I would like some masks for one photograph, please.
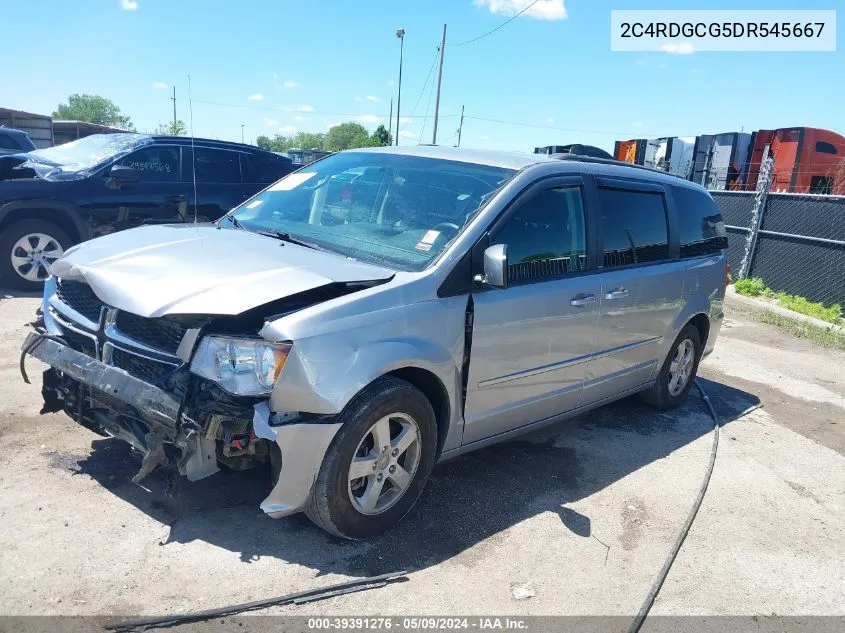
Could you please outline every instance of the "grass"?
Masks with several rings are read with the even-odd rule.
[[[845,333],[837,331],[831,328],[820,327],[807,322],[794,319],[769,311],[763,311],[756,314],[761,322],[773,325],[797,337],[811,340],[825,347],[845,350]]]
[[[775,292],[766,286],[760,277],[754,278],[742,278],[737,280],[735,284],[736,292],[743,295],[754,297],[774,298],[784,308],[834,324],[842,323],[841,312],[841,306],[837,304],[826,306],[820,302],[812,302],[804,297],[783,292]]]

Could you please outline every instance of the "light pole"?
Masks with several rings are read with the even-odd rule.
[[[396,130],[395,145],[398,146],[399,142],[399,129],[400,115],[401,93],[402,72],[403,56],[405,29],[400,28],[395,31],[396,37],[400,39],[400,62],[399,66],[398,89],[396,116]]]

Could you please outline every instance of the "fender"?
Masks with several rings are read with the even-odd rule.
[[[328,346],[324,339],[311,350],[308,344],[294,347],[270,399],[270,408],[274,411],[295,411],[323,415],[339,414],[356,394],[379,377],[395,370],[410,367],[423,369],[433,374],[441,381],[448,395],[453,420],[457,411],[459,375],[452,353],[426,339],[414,336],[405,336],[374,342],[356,350],[351,341],[342,343],[335,337]]]
[[[83,216],[73,204],[63,202],[47,198],[27,198],[20,200],[16,200],[0,205],[0,226],[4,223],[7,218],[13,215],[24,219],[28,218],[26,212],[38,210],[55,211],[71,222],[79,238],[78,243],[91,239],[93,235],[90,223],[85,221]]]

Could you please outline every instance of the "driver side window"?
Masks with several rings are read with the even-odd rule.
[[[585,243],[584,215],[581,189],[576,186],[550,188],[536,195],[520,205],[491,242],[491,244],[507,244],[509,276],[510,282],[521,282],[553,277],[584,270],[586,253]]]
[[[118,161],[117,165],[129,167],[134,169],[139,173],[141,182],[176,182],[179,178],[179,148],[164,146],[150,146],[138,150],[129,154]]]

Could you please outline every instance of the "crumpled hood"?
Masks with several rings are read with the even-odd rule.
[[[99,298],[111,306],[147,317],[155,317],[171,314],[233,315],[263,304],[335,282],[383,281],[393,276],[393,271],[332,254],[311,249],[241,230],[219,229],[214,225],[198,224],[148,226],[124,231],[89,241],[71,249],[51,266],[53,275],[61,279],[75,279],[87,282]]]

